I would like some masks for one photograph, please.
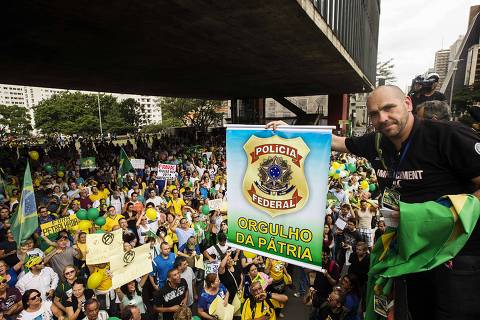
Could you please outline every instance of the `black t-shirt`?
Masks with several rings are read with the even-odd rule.
[[[318,307],[324,302],[325,302],[328,296],[332,292],[333,287],[328,280],[325,274],[321,273],[323,272],[316,271],[315,276],[313,287],[316,291],[312,302],[314,307]],[[337,263],[330,259],[329,259],[325,267],[330,276],[337,281],[339,280],[340,276],[340,269]]]
[[[177,288],[170,287],[168,280],[164,287],[159,290],[154,296],[154,302],[155,306],[160,307],[171,307],[176,305],[180,305],[186,294],[188,294],[188,287],[187,283],[185,279],[181,278],[181,281]],[[173,320],[174,313],[163,312],[163,320]]]
[[[84,305],[87,300],[91,299],[94,295],[94,294],[93,290],[89,289],[85,289],[84,296],[85,296],[85,300],[81,303],[81,310],[77,318],[77,319],[81,319],[85,318],[85,310]],[[69,300],[66,301],[64,306],[67,307],[72,307],[74,313],[77,311],[78,307],[78,300],[73,294],[71,297],[71,301]]]
[[[365,135],[361,137],[346,139],[346,147],[351,153],[368,159],[375,170],[381,190],[392,185],[395,168],[397,172],[395,182],[397,189],[401,195],[401,201],[408,203],[419,203],[436,200],[442,196],[452,194],[472,193],[475,189],[471,179],[480,176],[480,136],[473,130],[459,123],[427,120],[422,120],[415,118],[413,129],[409,137],[402,145],[401,152],[397,152],[393,144],[389,139],[382,137],[380,144],[382,155],[386,168],[382,164],[375,145],[375,133]],[[459,254],[468,255],[480,255],[480,232],[478,223],[469,241]],[[409,143],[404,159],[399,165],[400,156]]]
[[[370,264],[370,259],[368,254],[360,261],[356,252],[354,252],[349,256],[349,261],[351,264],[349,267],[348,272],[349,274],[353,274],[357,275],[359,282],[359,286],[363,285],[367,281],[368,277],[368,273]]]
[[[229,303],[233,303],[232,302],[239,288],[237,290],[237,286],[240,286],[241,282],[241,271],[239,267],[236,267],[240,265],[238,264],[234,266],[234,271],[230,272],[226,266],[225,270],[226,271],[222,274],[219,273],[219,277],[220,281],[226,288],[230,294],[229,295]]]
[[[411,97],[414,110],[415,110],[418,105],[424,102],[428,101],[432,101],[436,100],[441,101],[446,101],[446,98],[444,94],[438,91],[434,91],[433,95],[427,96],[423,94],[414,95]]]

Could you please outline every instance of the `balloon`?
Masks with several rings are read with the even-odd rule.
[[[105,233],[105,231],[101,229],[98,230],[97,229],[95,233],[100,234]]]
[[[256,255],[256,254],[246,251],[243,251],[244,256],[248,259],[253,259]]]
[[[336,169],[335,173],[339,175],[341,172],[341,170],[340,169]]]
[[[46,164],[44,167],[44,169],[47,173],[52,174],[54,170],[53,166],[50,164]]]
[[[156,220],[157,217],[157,213],[154,208],[148,208],[146,211],[145,215],[146,215],[148,219],[152,221]]]
[[[210,213],[210,209],[208,205],[206,204],[205,203],[202,207],[202,212],[204,215],[208,215]]]
[[[354,163],[350,163],[349,165],[348,163],[348,168],[347,168],[350,173],[355,173],[356,171],[356,165]]]
[[[87,217],[87,211],[84,209],[79,209],[76,213],[77,218],[80,220],[85,220],[89,219]]]
[[[90,220],[95,220],[99,215],[98,209],[96,208],[90,208],[89,210],[88,208],[87,214],[87,218]]]
[[[35,161],[39,159],[39,155],[37,151],[31,151],[28,153],[31,159]]]
[[[99,272],[93,272],[89,277],[87,281],[87,287],[90,289],[95,289],[100,285],[103,280],[103,274]]]
[[[373,183],[369,185],[369,191],[372,192],[376,191],[377,187],[376,184]]]
[[[99,226],[103,226],[106,222],[106,221],[105,217],[100,216],[95,219],[95,224]]]
[[[363,180],[360,185],[362,189],[367,190],[369,189],[369,185],[367,181],[365,180]]]
[[[89,229],[92,225],[91,221],[87,220],[82,220],[78,223],[77,227],[80,231],[81,230],[85,232],[88,232]]]
[[[333,169],[337,170],[338,169],[340,168],[340,163],[336,162],[333,162],[332,165]]]
[[[58,177],[64,177],[64,172],[62,171],[58,171],[57,174]]]
[[[65,171],[65,166],[63,165],[59,165],[58,170],[61,171]]]

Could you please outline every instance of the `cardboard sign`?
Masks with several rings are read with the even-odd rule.
[[[210,200],[208,201],[208,205],[211,211],[212,210],[222,210],[223,206],[224,207],[223,203],[223,199],[216,199],[214,200]]]
[[[149,243],[144,245],[140,246],[126,252],[121,251],[119,252],[111,258],[110,267],[112,274],[112,289],[116,289],[129,282],[153,271],[152,263],[152,259],[150,251],[150,247]]]
[[[169,164],[165,164],[159,163],[158,166],[157,178],[170,179],[175,179],[176,177],[176,165]]]
[[[133,157],[130,161],[134,169],[144,169],[145,167],[145,159],[135,159]]]
[[[218,272],[219,267],[220,263],[218,262],[205,262],[204,265],[205,271],[205,275],[212,273],[213,273],[217,274]]]
[[[60,232],[62,230],[69,230],[74,228],[78,225],[79,221],[79,219],[74,215],[69,215],[69,216],[57,219],[58,220],[51,221],[40,225],[42,233],[46,236]]]
[[[87,245],[86,260],[87,265],[90,265],[103,263],[110,262],[111,257],[123,251],[123,242],[122,235],[123,237],[122,229],[119,229],[109,233],[97,234],[87,234],[86,245]]]

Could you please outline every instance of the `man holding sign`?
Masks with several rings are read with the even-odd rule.
[[[445,195],[472,194],[478,198],[480,194],[480,137],[468,128],[456,123],[415,119],[412,113],[412,101],[397,86],[380,86],[371,93],[367,101],[368,113],[377,132],[368,134],[357,138],[332,137],[332,150],[351,153],[367,158],[375,170],[381,190],[389,198],[400,202],[400,211],[388,207],[389,218],[398,220],[401,215],[401,203],[422,203],[436,200]],[[454,253],[448,267],[439,261],[429,267],[431,271],[410,274],[402,281],[395,282],[395,319],[405,319],[410,314],[413,319],[473,319],[480,318],[480,309],[478,305],[480,298],[480,272],[477,267],[480,263],[480,231],[478,225],[474,220],[475,229],[470,234],[465,230],[470,237],[461,250]],[[423,223],[427,226],[434,227],[419,211],[414,224]],[[417,244],[414,240],[404,244],[403,250],[412,250]],[[267,127],[276,129],[282,122],[268,123]],[[459,278],[456,273],[468,272],[472,276]],[[451,232],[448,230],[438,230],[432,234]],[[469,201],[478,203],[478,199],[468,196]],[[404,223],[409,223],[400,219],[399,231]],[[418,266],[418,271],[423,270],[423,266]],[[424,232],[431,231],[425,227]]]

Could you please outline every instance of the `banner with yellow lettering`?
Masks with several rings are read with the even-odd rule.
[[[227,180],[229,185],[228,196],[228,242],[234,247],[316,270],[321,270],[323,234],[331,143],[331,127],[309,126],[295,126],[281,127],[275,131],[256,126],[229,125],[227,129]]]
[[[79,222],[79,219],[74,215],[70,215],[65,217],[64,217],[48,222],[44,223],[40,225],[43,235],[48,236],[52,234],[57,233],[63,230],[68,230],[75,229]]]

